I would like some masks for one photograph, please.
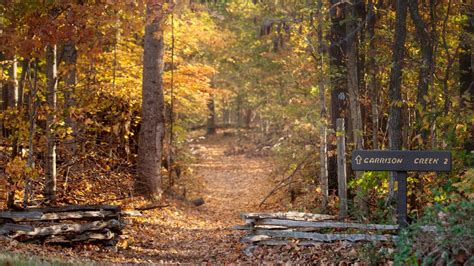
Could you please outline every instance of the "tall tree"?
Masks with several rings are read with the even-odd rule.
[[[346,118],[348,110],[346,68],[344,59],[343,42],[346,32],[344,23],[345,18],[344,13],[344,7],[347,2],[340,0],[330,0],[330,31],[329,38],[330,42],[329,53],[330,75],[331,92],[330,97],[330,106],[331,122],[334,132],[336,132],[336,120],[339,118]],[[328,173],[329,171],[329,176],[336,176],[337,161],[335,154],[329,158]],[[330,179],[329,184],[330,188],[334,189],[337,187],[337,183],[335,179]],[[335,151],[336,147],[332,145],[331,150]],[[351,123],[347,123],[349,128]]]
[[[460,97],[461,95],[460,106],[463,108],[467,108],[472,111],[474,108],[474,49],[473,45],[474,39],[474,0],[463,0],[463,9],[467,15],[467,20],[463,24],[463,31],[460,36],[461,42],[460,44],[459,67]],[[464,145],[466,150],[474,151],[474,134],[471,134],[471,136]],[[472,133],[474,128],[471,123],[470,129]]]
[[[63,59],[65,63],[66,73],[64,80],[65,86],[64,91],[65,123],[66,127],[72,129],[72,134],[73,138],[66,142],[66,146],[67,150],[73,154],[76,152],[76,143],[77,127],[75,122],[71,114],[72,107],[74,106],[75,101],[73,96],[75,92],[75,88],[77,80],[76,68],[77,58],[77,50],[73,41],[69,41],[64,44],[63,50]]]
[[[350,111],[350,115],[352,123],[352,137],[355,145],[355,149],[359,150],[363,149],[363,138],[362,134],[363,130],[361,108],[360,103],[361,103],[359,90],[358,67],[358,35],[356,31],[357,25],[357,3],[352,3],[354,4],[346,6],[346,30],[348,34],[346,43],[347,69],[347,84],[349,96]],[[361,189],[359,189],[356,199],[357,203],[362,215],[366,215],[368,208]],[[357,172],[356,177],[357,179],[361,178],[361,172]]]
[[[416,38],[420,45],[421,49],[422,63],[420,67],[418,79],[417,102],[420,106],[420,108],[416,108],[417,112],[418,128],[420,134],[423,140],[426,141],[428,136],[428,131],[426,125],[424,125],[424,119],[427,108],[427,104],[426,97],[428,94],[429,85],[432,79],[434,63],[433,50],[434,45],[433,40],[427,25],[421,16],[418,9],[418,0],[408,1],[410,14],[416,29]]]
[[[164,0],[148,0],[146,10],[146,21],[144,43],[143,74],[142,97],[142,118],[140,132],[139,134],[137,176],[135,183],[135,190],[138,194],[153,198],[159,198],[161,194],[161,161],[163,146],[163,140],[165,133],[164,103],[163,84],[162,85],[164,43],[163,38],[163,29],[164,13],[163,8]]]
[[[324,211],[327,207],[329,198],[328,179],[328,168],[327,151],[328,147],[327,138],[327,119],[326,96],[325,98],[326,91],[325,86],[326,76],[324,72],[325,61],[326,53],[326,49],[323,37],[323,24],[324,22],[322,14],[322,6],[323,8],[322,0],[317,0],[317,20],[318,25],[317,29],[317,33],[319,56],[319,66],[320,70],[319,79],[320,109],[320,119],[321,117],[320,132],[320,186],[323,197],[322,202],[322,207]]]
[[[367,28],[369,43],[367,73],[368,71],[368,91],[370,95],[372,124],[372,149],[378,149],[378,132],[379,126],[378,101],[377,78],[377,69],[375,57],[376,57],[375,36],[376,38],[375,31],[376,21],[377,19],[374,10],[374,5],[373,0],[368,0],[368,17]]]
[[[57,66],[56,45],[51,44],[46,47],[46,67],[47,89],[46,94],[47,108],[46,131],[46,136],[47,148],[45,156],[46,160],[45,175],[45,181],[44,196],[47,203],[54,204],[56,200],[57,179],[56,178],[56,142],[55,129],[57,94],[56,96],[57,84]]]
[[[390,150],[400,150],[402,147],[402,139],[401,106],[402,100],[401,87],[403,63],[405,52],[407,5],[408,0],[397,0],[396,5],[396,19],[394,40],[392,50],[392,64],[389,85],[389,119],[388,124],[389,146]],[[391,175],[389,187],[389,199],[392,199],[394,194],[394,179]]]
[[[215,134],[216,132],[216,124],[215,119],[216,121],[215,102],[215,97],[213,93],[209,96],[207,103],[207,104],[209,112],[207,119],[207,134],[210,135]]]

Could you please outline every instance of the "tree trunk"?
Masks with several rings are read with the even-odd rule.
[[[207,105],[209,113],[207,119],[207,135],[212,135],[216,133],[216,129],[215,126],[216,122],[215,121],[216,117],[215,112],[215,103],[214,94],[211,94],[208,100]]]
[[[44,197],[47,203],[51,204],[55,204],[56,198],[56,191],[57,187],[56,182],[56,139],[54,127],[56,116],[56,108],[57,70],[56,45],[48,45],[46,49],[46,67],[47,89],[46,97],[47,105],[46,135],[47,148],[45,158],[46,158],[45,175],[45,180]]]
[[[430,35],[428,27],[421,16],[418,9],[418,0],[412,0],[408,2],[410,14],[416,29],[416,37],[421,47],[422,59],[422,63],[419,70],[417,98],[417,103],[420,108],[416,108],[417,125],[416,129],[418,134],[420,134],[424,143],[421,148],[423,148],[428,145],[424,144],[428,141],[428,126],[432,121],[425,121],[425,115],[427,111],[427,98],[430,84],[433,77],[434,57],[432,32]],[[423,189],[423,181],[420,175],[417,175],[415,187],[418,193],[422,193]],[[416,193],[412,193],[410,200],[412,208],[417,208],[416,202],[417,200]]]
[[[27,165],[30,169],[34,169],[34,147],[33,142],[35,134],[36,126],[36,113],[38,102],[36,99],[37,91],[38,67],[38,59],[34,59],[34,64],[33,81],[31,81],[31,77],[29,73],[27,74],[28,76],[29,90],[27,98],[27,107],[28,129],[28,154]],[[30,177],[27,176],[25,180],[24,196],[23,201],[24,207],[28,206],[31,192],[31,182]]]
[[[327,148],[327,117],[325,92],[325,81],[324,64],[326,52],[323,37],[323,28],[322,5],[322,0],[318,0],[317,5],[318,27],[318,32],[317,34],[318,38],[320,61],[319,89],[320,91],[320,117],[321,121],[320,128],[320,183],[321,192],[323,196],[322,203],[322,209],[326,210],[328,203],[329,196],[328,181],[328,171]]]
[[[375,36],[376,15],[374,13],[374,5],[373,0],[369,0],[368,5],[369,12],[368,31],[369,46],[368,55],[368,75],[369,79],[368,84],[368,90],[370,94],[371,109],[372,123],[372,149],[378,149],[378,131],[379,125],[378,102],[377,79],[377,73],[375,57],[376,57]]]
[[[355,145],[355,149],[359,150],[363,149],[363,137],[362,133],[363,131],[362,118],[359,93],[359,86],[357,64],[358,66],[357,43],[357,34],[349,35],[346,45],[347,67],[347,84],[349,96],[350,112],[352,123],[352,137]],[[356,28],[356,14],[355,5],[346,7],[347,14],[346,31],[350,33],[354,32]],[[368,212],[368,208],[364,194],[363,189],[358,186],[356,199],[356,203],[360,210],[360,214],[365,216]],[[360,179],[362,176],[362,172],[358,171],[356,173],[356,179]]]
[[[343,48],[341,44],[346,34],[345,27],[343,23],[345,19],[343,9],[345,5],[342,0],[329,0],[330,7],[332,7],[330,12],[331,24],[329,39],[331,44],[329,50],[330,76],[331,92],[330,107],[332,128],[336,133],[336,120],[339,118],[346,118],[348,110],[347,91],[346,66],[344,60]],[[329,176],[336,177],[337,173],[337,162],[335,154],[336,149],[335,145],[331,145],[330,149],[333,155],[329,157],[328,172]],[[329,178],[329,188],[333,190],[337,189],[337,180],[334,178]],[[351,128],[349,124],[347,128]]]
[[[420,67],[418,81],[417,102],[421,108],[416,108],[417,118],[417,131],[421,136],[423,141],[427,141],[428,135],[428,127],[424,119],[427,109],[427,103],[426,98],[428,94],[429,86],[433,73],[433,47],[432,38],[429,33],[429,29],[419,13],[417,0],[408,1],[410,14],[416,29],[416,37],[421,47],[422,59],[422,63]]]
[[[464,0],[465,8],[465,14],[468,14],[468,20],[463,26],[463,32],[460,37],[461,41],[461,51],[459,55],[459,72],[460,94],[461,98],[460,103],[460,108],[467,108],[467,113],[474,113],[474,51],[473,47],[474,17],[474,0]],[[464,148],[467,151],[474,151],[474,136],[471,134],[470,138],[465,141]],[[474,127],[471,123],[469,131],[474,132]]]
[[[461,35],[461,52],[459,56],[459,60],[460,72],[459,76],[460,82],[460,91],[461,99],[460,103],[461,107],[466,107],[468,102],[474,103],[474,51],[472,43],[472,32],[474,32],[474,18],[473,14],[474,10],[474,0],[464,0],[465,9],[465,14],[469,14],[468,22],[463,25],[463,32]]]
[[[75,101],[73,97],[77,80],[76,68],[77,58],[77,51],[74,42],[70,41],[64,45],[63,52],[63,59],[65,63],[66,73],[64,80],[65,85],[64,94],[64,100],[65,106],[64,110],[65,114],[65,124],[67,128],[72,130],[72,138],[65,142],[66,149],[70,154],[74,154],[76,150],[77,125],[72,117],[71,111],[71,107],[75,106]]]
[[[2,92],[3,104],[2,109],[6,111],[9,107],[13,108],[17,105],[17,101],[18,97],[14,97],[18,95],[17,69],[16,57],[11,58],[11,63],[8,69],[8,78],[7,82],[3,86],[3,94]],[[7,175],[8,189],[6,203],[8,209],[14,208],[15,186],[16,181],[13,180],[12,177]],[[4,127],[9,123],[5,123],[3,129],[3,133],[5,137],[9,137],[11,132],[11,125]],[[15,158],[17,154],[17,141],[13,141],[12,146],[12,152],[11,157]]]
[[[11,65],[9,69],[9,82],[8,91],[9,89],[8,96],[8,106],[15,107],[19,106],[18,105],[19,94],[18,89],[17,68],[17,61],[16,57],[13,57],[12,60]]]
[[[401,90],[402,72],[405,50],[406,28],[407,6],[407,0],[397,0],[396,7],[396,20],[394,41],[392,51],[392,63],[389,86],[389,102],[390,106],[389,111],[388,132],[389,138],[389,148],[392,150],[400,150],[402,147],[401,110],[402,98]],[[389,188],[389,200],[393,199],[394,191],[394,178],[391,174]]]
[[[19,83],[17,77],[18,68],[17,67],[17,60],[15,56],[12,59],[11,65],[9,69],[8,96],[8,106],[14,108],[18,108],[19,94]],[[18,154],[18,128],[12,128],[13,138],[12,145],[12,151],[11,158],[14,159]]]
[[[474,54],[472,33],[474,32],[474,0],[463,0],[465,13],[469,15],[468,20],[463,26],[463,32],[460,37],[461,41],[460,46],[461,46],[459,58],[459,70],[460,92],[461,99],[460,102],[460,108],[468,108],[467,112],[473,112],[474,100]],[[464,146],[467,151],[471,151],[474,150],[474,136],[471,136],[466,142]],[[474,131],[474,126],[471,125],[470,130]]]
[[[138,153],[137,177],[135,181],[135,193],[154,199],[160,198],[162,190],[161,187],[161,161],[163,146],[163,140],[165,132],[164,109],[164,100],[162,80],[164,46],[162,25],[164,18],[163,5],[165,1],[148,1],[147,6],[147,24],[145,27],[143,80],[142,91],[142,118],[139,136]]]

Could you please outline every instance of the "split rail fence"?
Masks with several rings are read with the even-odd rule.
[[[250,246],[261,245],[268,245],[272,246],[281,245],[285,245],[293,241],[297,241],[297,244],[303,246],[310,246],[320,242],[347,241],[396,241],[399,225],[368,224],[354,223],[336,221],[337,217],[330,215],[293,212],[287,212],[285,213],[245,213],[240,216],[246,224],[234,226],[233,229],[240,230],[244,230],[248,233],[241,238],[241,242],[249,244]],[[425,226],[421,228],[424,231],[434,231],[436,227],[430,226]],[[333,231],[330,233],[323,233],[326,231]]]
[[[73,244],[79,242],[98,242],[108,245],[114,245],[117,241],[122,232],[124,225],[123,216],[127,214],[126,212],[121,212],[120,206],[106,205],[89,205],[85,206],[71,206],[44,208],[30,208],[20,211],[0,211],[0,235],[23,242],[34,242],[64,244]]]

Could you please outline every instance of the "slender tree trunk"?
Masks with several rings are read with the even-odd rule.
[[[427,110],[427,101],[426,99],[428,94],[429,86],[433,73],[433,49],[432,38],[429,33],[429,29],[419,13],[417,0],[412,0],[408,2],[411,17],[414,23],[416,30],[416,36],[421,48],[422,58],[422,63],[420,67],[418,80],[417,101],[421,108],[416,108],[418,129],[418,133],[421,134],[423,141],[427,141],[428,135],[428,128],[424,118]]]
[[[345,5],[342,0],[330,0],[329,2],[331,7],[330,16],[331,24],[329,37],[330,43],[329,53],[331,93],[330,103],[331,125],[332,123],[333,132],[336,132],[336,120],[339,118],[347,118],[348,108],[348,97],[346,73],[346,63],[345,65],[342,42],[346,34],[346,30],[343,22],[345,19],[343,9]],[[337,174],[337,163],[336,156],[334,155],[329,157],[328,163],[328,175],[335,177]],[[334,177],[328,180],[330,189],[337,189],[337,181]],[[335,154],[336,146],[331,144],[330,150]],[[347,128],[351,128],[349,123],[347,123]]]
[[[19,93],[19,83],[17,77],[18,68],[17,67],[17,60],[15,56],[12,58],[12,62],[11,65],[9,69],[8,96],[8,106],[14,108],[18,107]],[[12,135],[13,139],[12,144],[12,151],[11,158],[15,158],[18,154],[18,128],[13,128],[11,133],[13,133]]]
[[[444,77],[442,81],[443,83],[444,105],[444,112],[446,116],[450,109],[451,103],[449,91],[449,84],[448,84],[452,70],[452,67],[454,62],[447,39],[448,21],[451,12],[452,4],[452,0],[448,0],[447,5],[446,15],[443,22],[442,33],[442,41],[443,47],[447,57],[447,65],[444,72]]]
[[[24,59],[22,65],[22,71],[18,85],[16,89],[17,93],[18,96],[16,101],[15,102],[15,106],[17,106],[19,115],[22,115],[23,107],[23,98],[25,81],[29,70],[29,63],[30,65],[29,59]],[[20,136],[19,135],[18,130],[17,128],[17,133],[14,135],[12,147],[12,158],[15,158],[18,154],[19,145],[18,141]]]
[[[4,65],[0,65],[0,78],[2,81],[0,82],[1,90],[1,110],[3,111],[7,110],[8,106],[8,76],[9,75],[5,76],[5,70]],[[5,133],[4,135],[5,129],[3,124],[2,129],[2,133],[4,137],[6,137]],[[0,60],[5,60],[4,55],[0,53]],[[8,67],[6,70],[8,71]]]
[[[347,67],[347,84],[349,96],[349,101],[351,112],[350,112],[352,123],[352,135],[355,146],[355,149],[359,150],[363,149],[363,136],[362,134],[363,130],[361,109],[360,105],[359,86],[357,65],[357,33],[349,37],[346,45]],[[346,32],[354,32],[356,28],[356,12],[353,5],[346,8],[347,13]],[[356,199],[356,204],[359,208],[360,214],[365,216],[368,212],[367,202],[364,195],[365,193],[362,188],[358,187]],[[360,179],[362,176],[362,172],[358,171],[356,174],[356,179]]]
[[[207,133],[208,135],[212,135],[216,133],[216,125],[215,118],[216,120],[215,109],[215,103],[214,94],[211,94],[208,100],[207,105],[209,113],[207,119]]]
[[[389,102],[390,106],[389,111],[388,132],[389,138],[389,148],[392,150],[400,150],[402,147],[401,109],[402,99],[401,88],[403,63],[405,51],[406,28],[407,6],[407,0],[397,0],[396,7],[396,20],[394,41],[392,51],[392,63],[389,87]],[[393,175],[391,175],[389,185],[389,200],[393,199],[394,193],[394,180]]]
[[[44,197],[47,203],[51,204],[55,204],[56,200],[57,181],[56,178],[56,138],[54,129],[56,117],[56,109],[57,71],[56,45],[48,45],[46,49],[46,67],[47,89],[46,95],[47,107],[46,134],[47,148],[45,158],[46,158],[45,175],[45,180]]]
[[[320,117],[321,121],[320,128],[320,183],[321,192],[323,196],[322,203],[322,209],[326,210],[328,203],[329,196],[328,181],[328,171],[327,148],[327,121],[326,100],[325,95],[326,91],[325,88],[325,84],[326,76],[324,72],[324,66],[325,58],[326,54],[325,47],[323,36],[323,27],[322,4],[322,0],[318,0],[317,5],[318,26],[318,30],[317,34],[318,38],[318,44],[320,60],[319,86],[320,94]]]
[[[70,154],[74,154],[76,152],[77,148],[76,149],[77,126],[72,116],[71,111],[73,106],[75,106],[75,101],[73,97],[75,91],[75,87],[77,82],[76,66],[77,60],[77,51],[74,42],[70,41],[64,45],[63,52],[63,59],[65,63],[66,75],[64,79],[65,87],[64,91],[65,113],[65,123],[66,127],[72,129],[72,138],[65,142],[66,149]]]
[[[159,199],[162,193],[161,184],[161,160],[163,148],[163,140],[165,133],[164,100],[162,80],[164,44],[163,39],[163,28],[164,13],[162,9],[165,1],[148,1],[147,6],[147,24],[145,28],[144,53],[143,81],[142,90],[142,118],[139,136],[138,153],[137,177],[135,181],[135,192],[153,199]]]
[[[33,142],[35,134],[36,128],[36,112],[38,105],[38,101],[36,100],[37,90],[38,68],[38,59],[34,59],[34,64],[33,81],[31,81],[30,73],[26,74],[28,75],[29,90],[27,98],[27,116],[29,129],[28,134],[28,154],[27,165],[30,169],[34,169],[35,165],[34,160],[34,144]],[[25,207],[28,206],[31,193],[31,181],[29,177],[26,177],[25,181],[25,185],[23,203]]]
[[[22,63],[22,73],[20,77],[18,88],[18,105],[22,110],[24,103],[24,97],[25,91],[24,93],[25,83],[27,79],[28,73],[28,72],[30,68],[30,59],[24,59]]]
[[[472,32],[474,32],[474,0],[463,0],[464,7],[463,9],[465,14],[468,14],[468,18],[467,22],[463,26],[463,31],[460,37],[460,45],[461,49],[459,57],[459,68],[460,94],[461,98],[460,103],[461,108],[466,107],[469,103],[474,103],[474,56],[473,41]]]
[[[463,26],[463,31],[460,37],[461,43],[460,41],[459,70],[460,94],[461,98],[460,103],[461,111],[466,111],[472,113],[474,110],[474,52],[473,43],[474,21],[474,0],[463,0],[465,14],[468,14],[468,21]],[[474,150],[474,134],[471,134],[470,138],[466,140],[464,147],[466,150],[470,151]],[[474,126],[470,125],[471,132],[474,132]]]
[[[17,65],[17,60],[15,56],[14,58],[13,56],[11,65],[9,69],[9,82],[8,91],[9,89],[8,96],[8,106],[15,107],[19,106],[18,105],[19,94],[18,89],[18,83],[17,74],[18,70]]]
[[[428,123],[425,118],[425,115],[427,111],[427,98],[430,84],[433,78],[434,58],[434,45],[432,41],[433,39],[426,24],[423,20],[419,12],[418,5],[418,0],[412,0],[408,2],[411,19],[413,20],[416,30],[416,37],[421,47],[422,61],[419,71],[418,81],[417,102],[421,108],[416,108],[417,126],[417,133],[420,134],[422,139],[425,143],[421,148],[425,147],[428,140]],[[418,175],[415,186],[418,193],[422,193],[423,189],[423,183],[422,176]],[[417,207],[416,203],[417,199],[415,195],[417,193],[412,193],[411,204],[413,208]],[[432,134],[432,140],[434,143],[434,134]],[[429,121],[430,122],[434,123],[434,121]]]
[[[18,101],[18,92],[17,69],[17,62],[15,57],[11,58],[11,62],[10,66],[8,70],[8,82],[3,86],[4,92],[4,110],[6,110],[10,107],[11,108],[16,108]],[[16,190],[15,187],[15,182],[11,176],[7,176],[7,180],[10,186],[9,187],[7,195],[7,208],[11,209],[14,208],[14,199]],[[12,151],[11,158],[14,159],[17,155],[18,150],[17,147],[17,141],[14,140],[12,144]],[[8,128],[10,129],[5,130],[5,136],[10,136],[12,127]],[[16,134],[12,135],[15,136]]]
[[[378,149],[378,131],[379,125],[378,102],[377,77],[377,70],[375,58],[376,57],[375,36],[376,15],[374,13],[374,5],[373,0],[369,0],[368,5],[369,12],[368,31],[369,46],[368,57],[368,78],[369,76],[368,85],[368,90],[370,94],[372,125],[372,149]]]

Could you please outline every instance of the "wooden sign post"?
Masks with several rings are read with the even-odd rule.
[[[398,183],[397,198],[397,218],[398,224],[402,227],[407,225],[407,171],[414,171],[427,172],[431,171],[440,172],[446,172],[451,170],[452,164],[451,153],[448,151],[411,151],[389,150],[355,150],[352,154],[352,170],[357,171],[393,171]]]

